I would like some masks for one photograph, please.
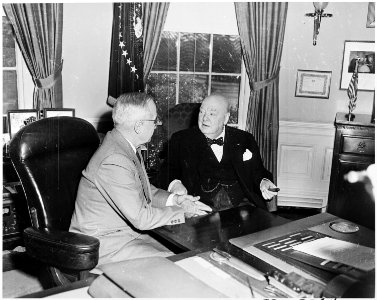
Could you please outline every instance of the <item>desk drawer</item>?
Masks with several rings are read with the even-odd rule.
[[[357,154],[368,155],[373,156],[375,152],[375,143],[373,138],[352,136],[343,136],[343,146],[341,152],[342,153],[352,153]]]

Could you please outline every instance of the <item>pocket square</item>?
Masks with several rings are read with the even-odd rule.
[[[243,154],[243,161],[250,160],[252,157],[252,152],[250,152],[247,148],[246,150]]]

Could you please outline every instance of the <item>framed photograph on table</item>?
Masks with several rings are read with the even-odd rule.
[[[71,108],[45,108],[43,111],[43,117],[46,118],[60,116],[67,116],[74,117],[75,115],[75,109]]]
[[[332,71],[322,71],[302,70],[298,70],[297,72],[295,97],[300,97],[321,98],[328,99],[329,97]]]
[[[22,109],[20,110],[12,110],[8,111],[8,131],[9,129],[10,138],[13,138],[16,133],[23,127],[29,124],[38,120],[38,111],[34,109]]]
[[[349,85],[353,73],[355,70],[357,60],[358,62],[358,70],[357,68],[358,76],[358,90],[373,91],[375,87],[375,43],[372,41],[345,41],[343,60],[341,79],[340,89],[347,89]]]

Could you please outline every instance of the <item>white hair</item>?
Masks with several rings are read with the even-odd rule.
[[[116,101],[113,108],[112,116],[115,128],[122,127],[130,129],[134,126],[136,120],[142,119],[148,112],[148,104],[150,101],[154,102],[153,97],[144,93],[127,93],[119,96]]]

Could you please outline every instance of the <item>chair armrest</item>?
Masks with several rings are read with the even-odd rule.
[[[99,246],[100,242],[97,238],[81,234],[65,231],[46,229],[37,229],[30,227],[25,229],[23,234],[26,251],[28,255],[51,266],[64,269],[80,271],[93,269],[97,265],[99,256]]]

